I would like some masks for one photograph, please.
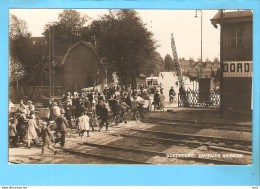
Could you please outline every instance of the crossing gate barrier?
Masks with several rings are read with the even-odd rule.
[[[179,93],[178,94],[178,107],[198,107],[215,108],[219,108],[220,106],[220,96],[219,92],[212,91],[208,92],[190,91],[189,92]]]

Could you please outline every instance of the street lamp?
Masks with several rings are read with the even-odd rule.
[[[202,11],[203,10],[197,9],[195,14],[195,18],[198,18],[197,12],[200,11],[201,15],[201,63],[200,67],[201,65],[200,72],[201,73],[202,69],[201,71],[202,67],[202,20],[203,16]],[[201,74],[200,74],[200,75],[201,75]]]

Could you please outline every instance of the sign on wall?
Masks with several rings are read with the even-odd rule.
[[[252,61],[224,61],[223,64],[223,77],[252,77],[252,65],[253,67]]]

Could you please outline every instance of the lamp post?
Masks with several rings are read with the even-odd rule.
[[[224,110],[223,97],[223,83],[224,85],[223,78],[223,72],[224,68],[223,61],[223,24],[224,26],[223,21],[223,9],[221,9],[220,12],[220,74],[221,72],[220,79],[220,116],[222,119]]]
[[[202,67],[202,22],[203,18],[202,20],[203,16],[202,10],[198,9],[197,9],[195,14],[195,18],[197,18],[198,17],[197,12],[200,11],[201,15],[201,59],[200,72],[199,71],[200,74],[199,74],[201,78],[201,74],[202,69],[201,71]]]

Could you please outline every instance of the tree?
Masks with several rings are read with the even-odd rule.
[[[10,57],[9,60],[9,82],[16,82],[17,92],[19,88],[18,84],[19,80],[23,78],[25,75],[25,71],[23,65],[18,61],[20,60],[15,59],[12,57]]]
[[[135,81],[138,76],[146,71],[153,61],[156,47],[155,42],[153,39],[153,34],[146,29],[145,26],[135,10],[127,9],[123,9],[121,10],[110,10],[109,13],[103,16],[98,20],[92,22],[90,26],[90,35],[95,36],[96,42],[96,46],[98,50],[101,57],[106,59],[110,66],[113,71],[116,71],[119,78],[121,82],[125,85],[129,84],[129,79],[134,87],[135,85]]]
[[[75,10],[69,9],[64,9],[62,13],[59,14],[58,18],[59,20],[58,25],[60,25],[62,31],[63,31],[62,33],[58,33],[58,35],[65,40],[72,41],[76,39],[80,38],[82,30],[82,29],[88,18],[87,16],[83,17],[80,16],[80,13]]]
[[[153,55],[153,57],[149,63],[144,65],[142,68],[143,71],[142,72],[143,74],[148,76],[155,75],[159,75],[160,72],[163,71],[164,67],[164,61],[160,54],[158,52],[154,52]]]
[[[219,63],[220,62],[218,58],[219,57],[215,57],[213,61],[213,63]]]
[[[22,37],[30,37],[31,34],[28,31],[27,23],[24,21],[20,19],[14,15],[11,14],[10,16],[9,33],[9,38],[12,40],[18,39]]]
[[[206,62],[208,63],[211,62],[208,57],[207,57],[205,61]]]
[[[164,62],[164,70],[167,71],[173,71],[173,68],[175,68],[174,62],[172,58],[168,53],[165,57]]]
[[[77,42],[83,39],[83,35],[86,39],[86,32],[87,28],[85,27],[84,26],[88,20],[90,18],[86,15],[82,17],[78,11],[71,9],[64,9],[62,13],[59,14],[58,19],[60,19],[56,22],[49,23],[45,25],[43,34],[46,38],[48,42],[49,41],[49,37],[54,37],[55,54],[58,56],[64,56],[64,55],[68,49],[70,47]],[[87,41],[89,40],[84,39]]]
[[[22,84],[29,81],[30,75],[30,74],[34,72],[32,68],[32,61],[30,61],[31,57],[31,49],[32,51],[30,38],[31,34],[28,32],[27,27],[27,23],[14,15],[10,15],[9,36],[9,51],[10,63],[16,62],[17,63],[13,66],[21,65],[24,70],[26,74],[22,75],[24,76],[20,78],[19,79]]]

